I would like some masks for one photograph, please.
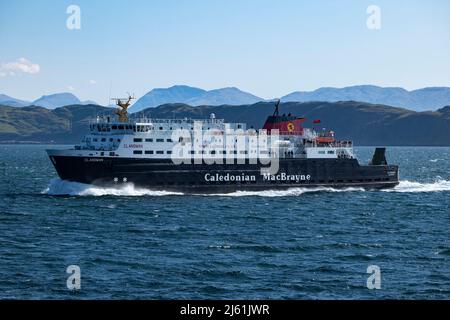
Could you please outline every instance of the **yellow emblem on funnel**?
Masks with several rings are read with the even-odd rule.
[[[289,132],[293,132],[295,130],[295,126],[292,122],[288,124],[287,127],[287,128]]]

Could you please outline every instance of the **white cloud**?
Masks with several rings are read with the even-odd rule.
[[[73,86],[69,85],[68,87],[67,85],[67,89],[70,91],[75,91],[75,88]]]
[[[93,85],[97,84],[97,81],[93,80],[89,80],[89,84]]]
[[[36,74],[40,72],[40,68],[39,64],[32,63],[32,62],[25,58],[19,58],[18,60],[14,62],[2,63],[0,67],[0,76],[4,76],[9,75],[13,76],[17,74]]]

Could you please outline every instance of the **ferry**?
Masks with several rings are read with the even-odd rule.
[[[275,111],[267,119],[261,129],[247,128],[246,123],[228,123],[212,114],[208,119],[166,119],[142,118],[130,119],[128,112],[132,100],[131,96],[126,99],[117,99],[115,115],[97,117],[89,126],[89,133],[83,137],[81,143],[68,149],[49,149],[47,153],[61,179],[82,183],[108,187],[128,184],[149,189],[195,193],[228,193],[238,191],[251,191],[317,187],[381,189],[395,187],[399,182],[399,167],[387,163],[384,147],[376,148],[370,164],[360,164],[354,153],[352,141],[336,139],[333,131],[316,130],[304,127],[305,118],[279,112],[279,101],[275,103]]]

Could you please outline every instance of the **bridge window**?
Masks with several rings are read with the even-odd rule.
[[[152,150],[147,150],[146,149],[145,154],[154,154],[154,151]]]
[[[172,151],[167,151],[167,154],[172,154]]]
[[[156,142],[164,142],[164,139],[156,139]]]
[[[117,130],[117,125],[112,125],[112,129],[115,130]]]
[[[102,142],[106,142],[106,138],[102,138],[101,141]]]
[[[153,142],[153,139],[145,139],[145,142]]]
[[[137,142],[142,142],[142,138],[134,138],[134,140],[132,141]]]
[[[162,151],[157,151],[156,154],[164,154],[164,152]]]
[[[134,149],[133,154],[142,154],[142,150],[135,150]]]
[[[169,142],[172,142],[172,139],[168,139],[165,141]]]
[[[334,154],[334,150],[330,150],[329,152],[328,150],[328,154]]]

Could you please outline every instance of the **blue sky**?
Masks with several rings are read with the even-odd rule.
[[[297,90],[311,90],[325,86],[340,87],[359,84],[373,84],[383,86],[399,86],[412,89],[428,86],[450,86],[450,1],[444,0],[425,1],[331,0],[308,1],[230,0],[148,0],[144,1],[92,0],[87,1],[23,0],[12,1],[0,0],[0,92],[22,99],[32,100],[44,94],[71,91],[82,99],[92,99],[105,105],[111,91],[111,96],[123,96],[128,91],[140,96],[155,87],[166,87],[176,84],[186,84],[207,89],[235,86],[265,98],[278,97]],[[67,8],[72,3],[81,8],[81,30],[70,30],[66,28]],[[369,5],[377,5],[381,10],[381,30],[369,30],[365,24],[369,16],[366,11]]]

